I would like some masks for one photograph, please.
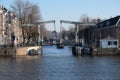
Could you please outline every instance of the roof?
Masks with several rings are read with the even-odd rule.
[[[103,39],[100,40],[119,40],[117,39],[109,36]]]
[[[120,16],[116,16],[116,17],[108,19],[97,24],[96,23],[96,28],[100,28],[107,27],[111,26],[116,25],[120,18]]]

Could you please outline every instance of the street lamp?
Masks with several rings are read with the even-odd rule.
[[[39,47],[41,42],[40,37],[40,25],[38,25],[38,45]]]

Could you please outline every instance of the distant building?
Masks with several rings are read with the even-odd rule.
[[[50,35],[50,38],[54,40],[58,39],[57,38],[57,32],[56,31],[52,31]]]

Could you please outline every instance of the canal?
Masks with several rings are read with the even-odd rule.
[[[78,57],[73,57],[70,48],[66,46],[64,49],[56,49],[56,47],[54,46],[46,46],[44,47],[43,48],[43,56],[40,57],[32,56],[17,58],[4,57],[0,57],[0,80],[120,80],[120,57],[118,56],[98,56],[92,57],[88,56]]]

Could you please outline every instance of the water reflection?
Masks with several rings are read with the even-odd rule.
[[[65,45],[63,49],[59,49],[55,46],[46,46],[44,47],[43,48],[43,55],[46,56],[63,56],[68,55],[66,56],[71,55],[72,57],[72,54],[71,47],[67,46],[66,47]]]
[[[28,57],[12,58],[0,58],[0,80],[120,80],[120,57],[118,56],[107,56],[91,57],[87,56],[81,57],[72,57],[70,53],[64,53],[68,55],[65,55],[61,54],[63,56],[61,56],[55,55],[55,53],[54,54],[54,56],[50,56],[49,52],[43,55],[45,56],[38,57],[34,57],[30,56]],[[46,52],[50,50],[47,50],[50,48],[46,47]],[[69,50],[66,46],[66,51]],[[60,53],[62,52],[62,50],[60,50]],[[59,53],[56,52],[56,54],[58,54],[59,54]],[[52,53],[51,51],[50,53]]]

